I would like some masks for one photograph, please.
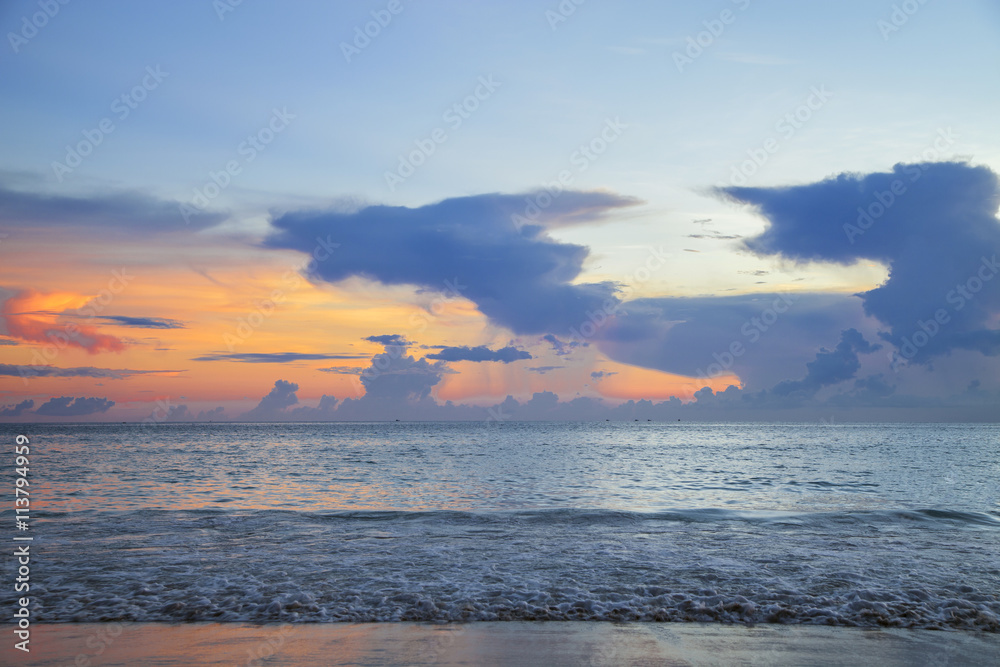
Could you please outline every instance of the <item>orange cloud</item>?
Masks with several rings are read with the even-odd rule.
[[[66,292],[40,293],[29,289],[20,292],[6,301],[0,311],[5,319],[10,335],[23,341],[53,344],[62,347],[78,347],[93,355],[102,352],[120,352],[126,349],[125,343],[119,338],[98,332],[96,327],[77,324],[73,322],[61,323],[58,319],[69,311],[78,310],[91,301],[94,297]]]

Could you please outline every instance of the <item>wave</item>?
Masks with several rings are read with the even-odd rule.
[[[520,620],[683,621],[738,623],[791,623],[1000,631],[1000,561],[1000,514],[941,508],[816,512],[768,511],[712,508],[643,512],[590,509],[548,509],[484,512],[440,511],[278,511],[207,508],[192,510],[37,512],[32,530],[32,617],[45,622],[137,621],[344,622],[412,621],[453,622]],[[16,604],[13,591],[2,591],[0,604]]]

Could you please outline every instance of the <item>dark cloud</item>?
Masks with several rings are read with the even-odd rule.
[[[956,349],[969,349],[988,355],[1000,354],[1000,331],[995,327],[1000,305],[1000,264],[1000,227],[996,215],[1000,197],[1000,181],[991,169],[955,162],[896,165],[891,172],[864,175],[842,174],[815,184],[781,188],[728,187],[719,191],[739,202],[753,205],[770,223],[762,234],[746,241],[747,248],[761,255],[778,255],[795,260],[850,264],[863,260],[881,262],[889,268],[889,278],[881,286],[861,294],[865,311],[890,328],[881,337],[895,346],[906,359],[922,363]]]
[[[31,409],[34,405],[34,400],[27,399],[15,405],[10,405],[0,408],[0,418],[11,417],[17,417]]]
[[[854,377],[861,366],[858,353],[870,353],[880,349],[880,345],[870,343],[854,328],[842,332],[840,341],[834,350],[821,348],[815,359],[807,364],[807,376],[801,380],[781,382],[772,389],[773,393],[780,396],[796,393],[813,395],[823,387],[839,383]]]
[[[295,383],[278,379],[271,391],[263,397],[257,406],[243,415],[240,419],[252,421],[270,421],[287,417],[286,409],[298,403],[297,392],[299,386]]]
[[[679,297],[643,299],[625,302],[620,313],[597,331],[598,348],[615,361],[692,377],[708,378],[734,374],[753,388],[761,389],[786,379],[799,376],[804,365],[812,360],[819,346],[835,344],[843,328],[859,328],[865,319],[859,298],[846,295],[812,293],[767,293],[724,297]]]
[[[137,375],[149,375],[184,372],[179,370],[151,370],[113,369],[90,367],[71,367],[63,368],[46,365],[20,365],[0,364],[0,376],[18,376],[28,379],[39,377],[80,377],[122,379]]]
[[[166,318],[146,317],[112,316],[101,316],[97,318],[110,323],[128,327],[156,329],[179,329],[186,328],[183,322],[176,320]]]
[[[445,347],[438,352],[426,355],[426,358],[447,361],[500,362],[505,364],[520,360],[532,359],[531,353],[512,346],[503,347],[493,351],[486,346],[469,347],[464,345],[457,347]]]
[[[337,359],[355,359],[366,358],[368,355],[352,354],[295,353],[291,352],[282,352],[280,353],[214,353],[193,358],[192,361],[230,361],[246,363],[286,363],[290,362]]]
[[[586,320],[588,311],[600,310],[615,299],[616,284],[608,283],[575,283],[589,250],[582,246],[558,242],[547,236],[543,227],[565,220],[597,219],[623,207],[635,205],[635,200],[607,193],[565,191],[537,217],[538,224],[516,226],[511,217],[522,214],[526,205],[525,195],[491,194],[456,198],[417,208],[370,206],[349,214],[337,211],[288,213],[272,221],[273,231],[266,241],[267,246],[312,253],[319,239],[330,239],[340,245],[327,260],[312,264],[313,278],[336,282],[357,275],[389,285],[404,285],[460,295],[474,302],[491,321],[521,334],[566,331]]]
[[[36,415],[61,417],[70,416],[84,416],[107,412],[116,402],[105,398],[83,397],[63,397],[52,397],[35,411]]]
[[[0,183],[0,223],[7,227],[52,227],[68,229],[92,230],[102,228],[125,234],[145,235],[179,231],[195,231],[216,225],[227,219],[227,215],[208,212],[194,212],[189,215],[190,224],[186,224],[177,202],[158,199],[142,193],[130,192],[99,193],[84,197],[74,197],[16,190]]]
[[[590,374],[591,378],[595,380],[600,380],[607,377],[617,374],[617,372],[595,371]]]

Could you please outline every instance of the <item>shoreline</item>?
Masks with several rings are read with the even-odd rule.
[[[136,665],[324,665],[670,665],[841,665],[874,664],[884,665],[949,664],[1000,665],[1000,635],[993,633],[768,624],[755,626],[691,623],[529,622],[511,621],[437,625],[411,622],[343,624],[153,623],[56,623],[31,626],[30,654],[14,649],[11,636],[0,649],[1,663],[37,667]]]

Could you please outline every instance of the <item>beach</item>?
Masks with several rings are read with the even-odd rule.
[[[7,641],[0,651],[4,664],[38,667],[89,666],[161,666],[186,665],[216,666],[351,665],[611,665],[706,666],[721,665],[849,665],[874,664],[886,667],[918,665],[1000,665],[1000,636],[995,634],[888,629],[837,628],[773,625],[749,627],[714,624],[593,623],[581,622],[497,622],[439,625],[404,623],[265,625],[201,623],[189,624],[46,624],[33,629],[30,656],[14,650]]]

